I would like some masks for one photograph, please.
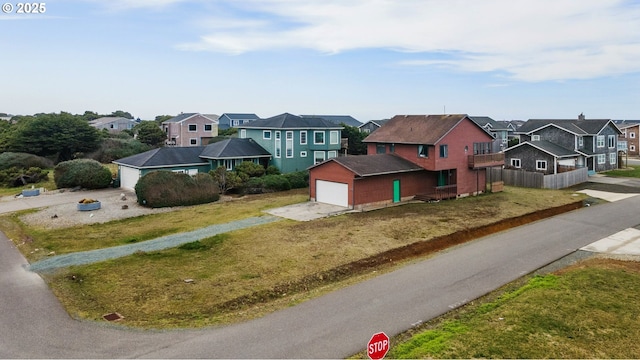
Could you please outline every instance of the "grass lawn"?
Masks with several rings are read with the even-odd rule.
[[[640,304],[636,296],[640,293],[640,262],[593,258],[552,274],[530,278],[523,286],[501,289],[460,309],[393,339],[388,358],[638,358],[640,351]],[[359,353],[357,357],[366,359],[366,353]]]
[[[220,235],[173,249],[150,253],[139,253],[128,257],[85,266],[67,268],[45,276],[50,286],[72,316],[99,321],[104,313],[117,312],[124,316],[123,325],[147,328],[198,327],[250,319],[273,310],[294,304],[345,284],[330,283],[305,289],[305,282],[326,271],[394,248],[544,209],[578,201],[584,197],[570,191],[542,190],[507,187],[504,192],[435,203],[415,203],[363,213],[354,213],[306,222],[286,220]],[[30,236],[33,241],[18,247],[29,256],[29,248],[38,247],[61,253],[138,241],[165,234],[186,231],[216,223],[258,215],[263,209],[303,201],[307,192],[292,192],[255,196],[229,203],[200,205],[169,213],[88,226],[58,230],[32,229],[20,223],[16,216],[0,217],[0,229],[14,231],[15,236]],[[301,284],[303,289],[290,292],[287,284]],[[357,281],[351,277],[345,283]]]
[[[605,175],[615,177],[627,177],[640,178],[640,166],[635,165],[637,166],[629,166],[625,169],[621,169],[613,170],[603,173]]]

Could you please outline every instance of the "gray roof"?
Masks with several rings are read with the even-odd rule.
[[[527,141],[516,145],[504,151],[507,152],[513,149],[523,146],[530,146],[538,149],[558,158],[575,157],[581,155],[578,152],[567,149],[549,141],[542,140],[540,141]]]
[[[236,120],[258,120],[260,119],[256,114],[252,113],[225,113],[220,116],[220,118],[226,117],[225,118]]]
[[[331,122],[338,125],[344,124],[349,126],[358,127],[362,125],[362,123],[349,115],[300,115],[301,117],[306,118],[322,118]]]
[[[487,124],[491,130],[497,126],[496,121],[489,117],[485,116],[469,116],[470,119],[480,126],[486,128]]]
[[[596,135],[605,127],[610,123],[614,124],[610,119],[592,119],[584,120],[562,119],[529,119],[521,127],[517,129],[516,133],[531,133],[547,126],[555,126],[557,127],[578,135]]]
[[[98,126],[115,122],[128,122],[137,123],[134,119],[130,119],[122,117],[102,117],[92,120],[91,119],[88,123],[93,126]]]
[[[200,155],[200,157],[210,159],[239,158],[250,158],[271,157],[270,153],[252,139],[231,138],[210,144],[206,146]]]
[[[195,146],[193,147],[163,147],[113,161],[113,163],[124,165],[136,168],[154,168],[176,166],[203,165],[208,164],[208,161],[201,159],[200,155],[205,148],[201,146]]]
[[[391,119],[383,119],[379,120],[371,120],[365,123],[360,125],[359,127],[361,127],[369,123],[372,123],[379,127],[383,125],[389,121]]]
[[[405,159],[393,154],[376,154],[374,155],[361,155],[345,156],[328,159],[324,162],[315,165],[309,168],[310,169],[320,166],[329,162],[335,162],[346,168],[361,177],[373,176],[387,174],[406,172],[411,172],[424,170],[423,168]]]
[[[270,118],[252,121],[250,123],[237,126],[239,128],[272,129],[342,129],[342,127],[322,118],[316,117],[302,117],[290,114],[291,113],[284,113]]]
[[[199,115],[205,117],[214,122],[218,119],[213,119],[206,116],[208,115],[204,115],[197,113],[182,113],[182,114],[167,120],[163,122],[166,123],[170,123],[168,122],[174,123],[178,123],[187,119],[194,116]]]

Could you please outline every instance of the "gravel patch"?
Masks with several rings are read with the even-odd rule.
[[[160,208],[154,209],[141,206],[137,202],[135,194],[130,192],[114,193],[98,198],[91,197],[91,192],[87,192],[86,198],[92,198],[101,202],[101,208],[97,210],[87,211],[81,211],[77,210],[77,202],[71,200],[67,203],[49,206],[37,212],[21,216],[20,219],[28,225],[42,227],[48,229],[54,229],[70,227],[80,225],[88,225],[98,223],[102,223],[125,218],[168,212],[175,210],[177,208]]]

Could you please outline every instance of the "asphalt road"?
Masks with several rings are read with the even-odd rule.
[[[636,215],[640,209],[640,195],[620,201],[588,207],[483,238],[451,249],[429,259],[253,321],[230,326],[197,330],[157,332],[128,330],[70,319],[40,277],[25,270],[27,263],[7,238],[0,234],[0,357],[7,358],[109,358],[136,357],[159,358],[343,358],[362,350],[373,333],[383,331],[392,337],[420,322],[433,318],[571,253],[580,248],[624,229],[637,226],[640,222]]]

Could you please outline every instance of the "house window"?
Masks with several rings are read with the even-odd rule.
[[[395,144],[390,144],[389,147],[389,151],[390,153],[394,153],[395,151]]]
[[[339,136],[339,132],[337,131],[330,131],[330,144],[339,144],[340,142]]]
[[[294,153],[293,146],[293,131],[286,131],[285,136],[286,140],[285,145],[285,149],[286,157],[289,158],[293,158],[293,151]]]
[[[635,132],[630,132],[629,135],[631,139],[634,139],[635,137]]]
[[[300,144],[302,145],[306,145],[307,143],[307,131],[301,131],[300,134]]]
[[[314,131],[314,144],[320,145],[325,144],[325,132],[323,131]]]
[[[280,131],[276,131],[275,134],[275,156],[276,158],[280,158],[281,156],[281,133]]]
[[[366,128],[362,128],[364,129],[361,129],[361,133],[362,132],[366,134],[369,134],[370,133],[370,129]]]
[[[232,171],[233,169],[234,164],[235,166],[235,161],[232,159],[226,159],[224,160],[224,164],[225,168],[229,171]]]
[[[605,164],[606,162],[606,154],[598,154],[597,161],[598,164]]]
[[[197,130],[197,125],[195,124],[189,124],[188,127],[188,131],[191,132],[196,132]]]
[[[579,147],[583,147],[584,145],[584,140],[582,136],[579,136],[578,139],[578,145]]]
[[[598,135],[597,138],[597,147],[600,148],[604,147],[605,145],[605,136],[603,135]]]
[[[209,132],[212,131],[212,125],[210,124],[205,124],[204,126],[204,130]]]
[[[443,158],[447,158],[448,156],[448,145],[440,145],[439,149],[440,157]]]
[[[379,154],[384,154],[386,151],[386,145],[384,144],[377,144],[376,147],[376,153]]]
[[[611,165],[616,164],[617,158],[617,154],[615,153],[610,153],[609,155],[610,159],[609,161]]]
[[[540,135],[532,135],[531,140],[532,141],[540,141]]]
[[[614,135],[609,135],[608,138],[608,147],[611,149],[616,147],[616,136]]]
[[[197,145],[197,139],[195,138],[190,138],[190,145]]]
[[[635,145],[630,145],[630,151],[635,151],[636,150]]]
[[[301,151],[300,153],[300,157],[302,158],[306,158],[307,156],[307,151]]]
[[[513,158],[511,158],[510,161],[511,166],[515,168],[521,168],[521,159]]]
[[[337,157],[337,151],[333,150],[334,151],[328,151],[327,156],[328,159]]]
[[[269,130],[263,130],[263,139],[266,140],[270,140],[271,138],[271,131]]]
[[[545,171],[547,170],[547,161],[543,160],[536,160],[536,170]]]
[[[474,143],[473,146],[474,155],[485,154],[491,153],[491,143],[487,142],[488,143],[481,142],[483,143]]]
[[[241,129],[240,132],[240,138],[246,138],[246,129]]]
[[[418,145],[418,156],[421,157],[428,157],[428,146],[426,145]]]
[[[314,165],[324,161],[325,159],[325,155],[324,151],[314,151]]]

